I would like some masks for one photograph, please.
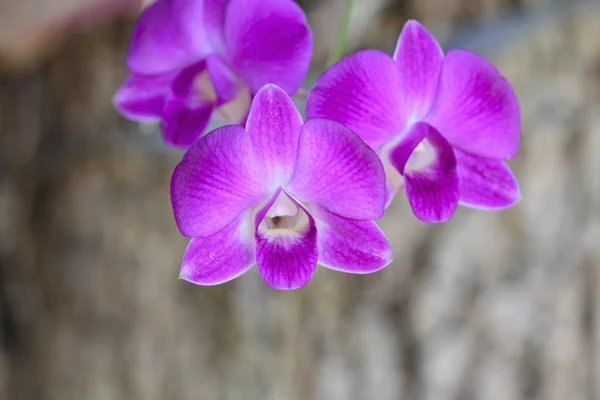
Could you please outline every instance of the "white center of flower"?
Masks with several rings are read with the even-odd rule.
[[[259,227],[260,231],[269,231],[272,233],[282,233],[301,228],[307,226],[309,222],[308,216],[306,214],[286,193],[282,191],[267,212]]]
[[[405,165],[405,171],[418,170],[428,166],[435,161],[435,150],[427,140],[428,139],[424,139],[418,144],[411,154]]]

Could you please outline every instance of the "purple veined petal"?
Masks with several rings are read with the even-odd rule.
[[[330,212],[320,207],[311,207],[310,210],[314,215],[317,227],[317,235],[319,259],[319,264],[330,269],[349,273],[364,274],[375,272],[385,267],[391,262],[392,250],[382,230],[372,221],[362,221],[346,219]]]
[[[469,153],[484,157],[504,160],[515,156],[519,146],[520,113],[517,98],[510,84],[499,73],[493,65],[481,57],[465,50],[455,49],[449,51],[444,59],[437,96],[426,121],[437,128],[453,146]]]
[[[433,102],[436,93],[443,57],[443,52],[436,40],[418,21],[410,20],[405,24],[398,41],[394,55],[394,59],[399,66],[400,74],[402,106],[399,108],[406,113],[405,120],[414,122],[422,119],[428,112]]]
[[[374,148],[376,148],[403,130],[406,122],[403,117],[400,79],[400,75],[397,65],[389,55],[377,50],[364,50],[353,54],[333,65],[321,76],[309,94],[307,102],[307,118],[319,117],[334,120],[348,127]]]
[[[461,193],[460,204],[468,207],[491,210],[497,210],[509,207],[517,203],[521,197],[519,186],[517,181],[511,170],[503,161],[481,158],[454,149],[457,162],[457,168],[461,183]]]
[[[272,83],[277,85],[289,94],[293,94],[299,87],[307,73],[312,52],[312,35],[302,10],[293,0],[231,0],[226,14],[226,38],[228,58],[234,67],[247,83],[252,93],[256,93],[265,84]]]
[[[434,128],[425,123],[418,123],[413,126],[400,143],[393,148],[389,155],[390,161],[404,176],[406,193],[413,212],[417,218],[430,223],[449,221],[457,206],[460,195],[460,183],[456,165],[456,159],[452,147]]]
[[[128,69],[135,73],[149,75],[159,74],[180,69],[202,58],[202,56],[210,52],[210,47],[203,23],[205,0],[158,0],[143,10],[134,28],[126,61]]]
[[[383,215],[386,198],[385,177],[383,166],[376,153],[370,148],[355,134],[344,126],[334,121],[318,118],[307,120],[302,128],[294,177],[288,186],[291,193],[303,202],[317,204],[343,217],[362,220],[378,219]]]
[[[246,124],[246,128],[250,136],[254,152],[257,160],[264,169],[269,184],[274,188],[287,184],[293,175],[297,157],[299,137],[303,121],[299,112],[288,95],[281,89],[274,85],[265,85],[255,96],[251,106]]]
[[[205,237],[220,231],[242,212],[260,203],[269,193],[265,186],[262,171],[256,168],[248,135],[242,127],[237,125],[230,125],[215,129],[195,142],[193,146],[187,151],[182,160],[175,168],[171,181],[171,197],[175,220],[182,234],[189,237]]]
[[[283,190],[278,190],[264,206],[260,209],[255,218],[256,224],[255,238],[256,242],[256,260],[259,271],[265,282],[274,289],[285,290],[297,289],[309,282],[316,268],[318,256],[317,237],[317,231],[314,219],[305,208],[293,199]]]
[[[245,212],[236,217],[231,223],[219,231],[207,237],[192,238],[184,254],[181,270],[180,278],[199,285],[215,285],[227,282],[241,275],[253,266],[255,262],[253,228],[251,212]]]
[[[175,76],[172,72],[167,74],[147,76],[131,74],[119,89],[113,99],[113,103],[116,109],[123,115],[129,119],[137,121],[156,121],[161,118],[165,104],[165,98],[168,94],[170,85]]]

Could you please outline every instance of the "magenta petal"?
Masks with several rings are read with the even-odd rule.
[[[163,111],[166,97],[168,93],[171,82],[174,78],[175,74],[169,73],[160,75],[146,76],[133,74],[129,76],[114,96],[113,103],[117,110],[127,118],[138,121],[155,121],[161,118]]]
[[[202,22],[204,1],[192,0],[157,0],[143,11],[136,24],[133,32],[127,57],[127,67],[132,71],[139,74],[159,74],[179,69],[198,60],[205,54],[209,52],[209,46]]]
[[[195,142],[174,170],[171,182],[171,196],[175,220],[182,234],[191,237],[205,237],[221,230],[243,211],[256,205],[268,194],[268,189],[263,185],[262,171],[256,170],[252,156],[249,137],[243,128],[237,125],[229,125],[212,131]]]
[[[274,202],[278,194],[276,194],[262,210],[256,216],[257,226],[255,235],[256,245],[256,260],[259,271],[265,282],[274,289],[287,290],[297,289],[309,282],[316,268],[318,256],[317,237],[317,231],[314,219],[305,209],[292,199],[297,206],[301,209],[308,219],[308,223],[303,228],[260,230],[260,222],[265,216],[268,210]]]
[[[303,11],[293,0],[231,0],[227,11],[225,27],[228,58],[255,94],[263,85],[270,83],[276,84],[289,94],[293,94],[301,84],[307,72],[312,52],[312,36]]]
[[[356,53],[331,66],[319,79],[309,95],[307,102],[307,118],[319,117],[333,120],[341,123],[349,128],[375,148],[403,130],[406,122],[403,117],[401,93],[400,76],[397,66],[390,56],[377,50],[364,50]]]
[[[354,133],[339,123],[324,119],[314,118],[307,121],[302,128],[295,174],[289,186],[291,192],[305,203],[315,203],[343,217],[362,220],[371,220],[380,218],[383,214],[386,197],[385,173],[379,157]]]
[[[239,89],[235,76],[224,60],[222,56],[218,54],[211,54],[205,59],[207,71],[216,96],[217,96],[216,103],[217,106],[230,101],[234,99]]]
[[[503,209],[511,206],[517,203],[521,197],[519,186],[515,177],[510,169],[504,162],[496,160],[482,158],[470,155],[455,149],[454,151],[457,161],[457,168],[461,183],[461,193],[460,204],[469,207],[493,210]]]
[[[418,218],[426,222],[442,222],[450,219],[456,208],[460,197],[459,177],[457,172],[456,161],[452,148],[446,140],[432,127],[424,123],[418,123],[413,126],[406,139],[396,146],[390,153],[390,161],[404,176],[407,197],[414,213]],[[432,154],[430,162],[415,168],[409,168],[410,161],[415,155],[416,148],[420,143],[424,144]],[[415,139],[420,137],[425,138],[420,142]],[[406,153],[412,153],[407,161]]]
[[[208,237],[192,238],[184,254],[181,271],[180,278],[199,285],[217,285],[236,278],[251,268],[255,261],[254,254],[254,240],[249,223],[251,216],[245,213],[236,218],[228,225],[221,230]]]
[[[213,104],[202,104],[194,108],[189,108],[189,105],[183,100],[179,98],[172,98],[168,100],[163,113],[163,119],[161,125],[162,137],[167,144],[184,149],[189,147],[198,139],[209,123],[213,108]]]
[[[443,52],[436,40],[421,24],[411,19],[404,26],[396,47],[394,58],[400,69],[400,80],[402,88],[400,93],[402,100],[401,108],[405,113],[405,120],[410,121],[419,121],[428,113],[436,93],[443,57]]]
[[[297,156],[300,131],[303,123],[302,118],[289,96],[281,89],[274,85],[266,85],[255,96],[252,103],[246,125],[257,160],[263,168],[270,184],[274,187],[278,187],[289,182],[293,174]]]
[[[374,272],[388,265],[391,261],[392,251],[388,242],[380,228],[372,221],[360,221],[343,218],[324,209],[321,208],[315,211],[315,215],[318,232],[319,264],[331,269],[349,273],[364,274]]]
[[[519,143],[520,113],[517,98],[509,83],[502,77],[494,66],[480,56],[465,50],[456,49],[448,52],[443,63],[438,93],[434,104],[426,121],[437,128],[453,146],[465,151],[482,157],[498,159],[507,159],[516,156]]]

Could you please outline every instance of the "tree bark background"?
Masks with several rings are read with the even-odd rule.
[[[463,2],[462,10],[476,10],[437,25],[432,17],[433,30],[453,26],[447,42],[485,53],[515,86],[522,107],[523,133],[520,155],[510,163],[520,181],[524,199],[515,208],[497,213],[460,209],[450,223],[428,226],[415,219],[400,195],[381,222],[394,250],[394,264],[370,276],[349,276],[320,268],[308,286],[292,293],[268,290],[255,270],[228,284],[215,287],[198,287],[177,279],[180,260],[187,241],[180,236],[172,218],[168,188],[170,174],[182,153],[163,146],[154,128],[130,123],[117,116],[109,100],[126,74],[122,67],[131,21],[113,22],[74,33],[59,42],[54,52],[0,74],[0,399],[20,400],[309,399],[337,400],[448,399],[600,399],[600,58],[600,1],[537,2]],[[515,8],[515,17],[478,19],[486,23],[463,28],[462,22],[483,14],[474,4]],[[409,11],[433,2],[411,2],[409,8],[393,5],[397,17],[392,43]]]

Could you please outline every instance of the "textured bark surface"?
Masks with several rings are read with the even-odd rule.
[[[450,223],[428,226],[414,219],[405,202],[398,198],[381,223],[393,244],[395,263],[371,276],[349,276],[319,268],[311,284],[296,292],[269,291],[255,271],[223,286],[201,288],[176,279],[186,240],[179,235],[172,218],[168,194],[169,174],[182,153],[165,149],[153,128],[127,123],[115,114],[109,100],[126,72],[121,68],[129,26],[117,25],[72,37],[58,54],[30,71],[0,75],[0,398],[13,400],[314,399],[334,400],[451,399],[596,399],[600,397],[600,157],[600,2],[591,1],[565,8],[541,8],[542,12],[464,32],[455,43],[484,52],[515,86],[524,111],[521,154],[511,163],[520,181],[524,198],[516,208],[495,214],[461,208]]]

